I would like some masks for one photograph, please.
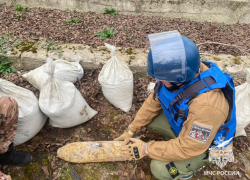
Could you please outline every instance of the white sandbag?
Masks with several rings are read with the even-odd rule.
[[[246,82],[243,84],[235,87],[236,93],[236,101],[235,99],[236,105],[236,116],[237,120],[236,135],[234,136],[246,136],[246,133],[244,129],[250,122],[250,69],[246,69],[246,75],[247,73]]]
[[[82,57],[77,55],[76,55],[72,57],[75,61],[76,62],[71,62],[59,59],[54,61],[55,65],[54,77],[58,78],[60,80],[64,81],[68,81],[74,83],[77,81],[77,78],[80,79],[82,78],[84,72],[82,67],[79,63],[82,59]],[[45,64],[27,73],[22,75],[22,77],[23,77],[28,81],[35,87],[40,90],[41,90],[41,88],[47,80],[49,78],[48,74],[44,72],[44,68]],[[52,60],[51,58],[47,58],[47,59],[51,59]]]
[[[133,92],[133,75],[131,70],[124,64],[118,60],[115,54],[115,46],[110,45],[105,43],[105,46],[111,51],[112,55],[112,56],[103,67],[99,75],[98,80],[102,87],[102,90],[105,97],[108,101],[116,107],[119,108],[124,111],[127,112],[131,109],[132,104]]]
[[[38,104],[38,100],[35,95],[31,91],[21,87],[17,86],[11,82],[1,79],[0,80],[0,96],[8,96],[13,98],[17,101],[19,110],[18,122],[16,134],[14,140],[14,145],[18,145],[23,143],[27,141],[33,137],[41,130],[45,123],[47,118],[41,111]]]
[[[148,94],[149,94],[154,90],[155,84],[154,82],[149,82],[148,86],[147,87]]]
[[[97,114],[97,111],[93,110],[87,103],[78,90],[77,90],[72,82],[62,81],[54,77],[54,73],[55,65],[53,60],[49,59],[44,68],[44,71],[50,76],[41,89],[39,99],[39,105],[41,109],[50,119],[50,124],[54,127],[67,128],[72,127],[78,125],[87,121]]]

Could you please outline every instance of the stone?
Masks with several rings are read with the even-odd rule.
[[[37,53],[29,52],[24,52],[21,54],[21,58],[22,70],[23,70],[27,71],[32,70],[44,64],[45,62],[46,64],[47,55],[47,51],[44,49],[37,49]]]
[[[10,65],[13,66],[18,70],[21,70],[22,68],[21,53],[21,52],[15,49],[14,49],[11,51],[7,52],[7,61],[14,62]]]
[[[111,53],[105,46],[95,47],[91,47],[86,45],[76,44],[62,44],[60,49],[53,52],[48,52],[40,46],[37,46],[37,53],[28,52],[18,53],[8,53],[8,60],[13,62],[14,67],[18,70],[31,70],[36,68],[42,65],[46,62],[47,56],[55,60],[59,59],[58,54],[61,50],[62,54],[61,60],[62,59],[73,62],[74,61],[73,56],[75,55],[79,55],[83,57],[83,59],[80,63],[83,69],[87,69],[100,68],[111,58]],[[205,60],[213,62],[217,64],[219,68],[226,72],[230,73],[233,77],[237,76],[237,78],[245,78],[246,75],[245,70],[246,67],[250,67],[250,56],[237,56],[237,57],[230,55],[216,55],[201,53],[201,60]],[[129,52],[128,48],[124,48],[116,47],[116,57],[130,68],[132,72],[139,74],[143,76],[147,74],[146,71],[147,60],[148,50],[132,48]]]

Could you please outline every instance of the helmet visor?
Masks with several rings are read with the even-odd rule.
[[[152,56],[153,62],[153,67],[155,78],[159,79],[160,80],[165,80],[171,82],[177,83],[181,83],[185,81],[186,79],[187,72],[186,67],[186,57],[184,45],[182,39],[182,38],[179,32],[175,30],[176,31],[162,32],[164,33],[151,34],[147,36],[148,40],[148,44],[150,45],[151,49]]]

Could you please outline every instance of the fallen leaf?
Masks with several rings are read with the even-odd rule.
[[[43,171],[46,177],[46,179],[49,179],[50,174],[48,170],[48,167],[46,166],[42,166],[41,168]]]
[[[142,180],[146,180],[144,171],[141,169],[141,178]]]
[[[132,171],[130,175],[130,180],[137,180],[135,173],[137,168],[137,164]]]

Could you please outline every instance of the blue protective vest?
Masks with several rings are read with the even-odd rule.
[[[182,129],[184,121],[185,121],[188,115],[188,111],[189,107],[188,102],[200,94],[204,92],[218,88],[222,89],[223,92],[229,104],[229,114],[225,124],[220,127],[210,147],[214,145],[219,149],[227,147],[232,141],[235,134],[236,128],[236,119],[235,96],[235,92],[233,80],[229,74],[223,72],[217,67],[215,63],[210,62],[206,61],[201,61],[209,67],[209,69],[201,73],[200,73],[198,77],[194,78],[187,84],[176,92],[172,92],[167,89],[164,85],[160,86],[159,82],[157,82],[156,87],[158,84],[158,89],[156,89],[158,98],[159,99],[165,115],[166,116],[173,131],[178,136]],[[200,90],[196,91],[198,85]],[[195,92],[189,93],[195,90]]]

